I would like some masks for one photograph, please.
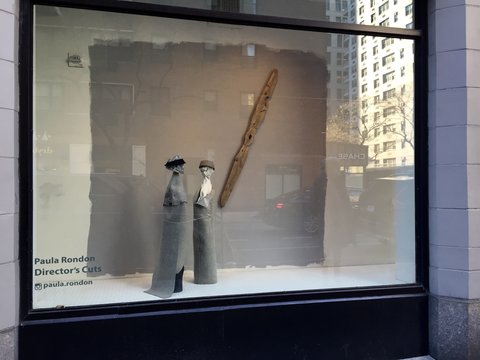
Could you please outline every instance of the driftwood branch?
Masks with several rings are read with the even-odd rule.
[[[243,137],[243,141],[233,160],[219,200],[219,207],[224,207],[232,192],[235,184],[240,175],[247,158],[249,149],[253,142],[257,131],[263,122],[265,118],[272,95],[278,80],[278,69],[273,69],[270,74],[252,111],[247,129]]]

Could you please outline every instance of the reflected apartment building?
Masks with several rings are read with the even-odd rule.
[[[387,167],[410,166],[414,164],[414,136],[413,127],[414,123],[413,92],[413,58],[414,46],[413,41],[390,38],[377,38],[365,36],[361,36],[355,45],[350,47],[352,56],[356,58],[356,73],[350,81],[350,93],[357,93],[357,114],[359,132],[365,145],[369,147],[369,168]],[[412,28],[412,0],[381,1],[377,0],[360,0],[351,3],[349,8],[355,7],[355,15],[359,24],[363,24],[404,28]]]
[[[345,185],[349,192],[350,199],[364,221],[384,233],[386,238],[395,237],[393,229],[390,224],[394,223],[391,211],[394,202],[398,207],[401,195],[413,191],[414,139],[413,72],[414,42],[406,39],[332,34],[328,49],[328,68],[330,76],[328,86],[327,157],[336,158],[345,174]],[[402,28],[412,28],[412,0],[358,0],[350,1],[332,0],[327,2],[326,13],[330,21]],[[378,217],[373,221],[368,220],[373,213],[378,213]],[[411,224],[404,224],[403,229],[412,228]]]
[[[359,110],[361,114],[359,126],[373,132],[364,143],[369,146],[370,160],[369,167],[388,167],[413,165],[414,146],[413,129],[413,59],[414,45],[412,41],[389,38],[379,38],[361,37],[357,52],[359,87]],[[359,2],[357,6],[357,14],[360,24],[364,21],[375,25],[408,28],[412,28],[412,4],[410,0],[382,1],[369,0]]]
[[[412,41],[390,38],[386,38],[332,34],[328,50],[330,80],[328,86],[329,95],[328,112],[330,123],[345,122],[339,126],[350,134],[342,141],[368,146],[368,169],[386,167],[413,166],[414,156],[413,59],[414,46]],[[412,0],[396,0],[392,1],[364,0],[347,1],[333,0],[327,3],[327,17],[332,21],[404,28],[412,28]],[[350,168],[354,172],[363,170]]]

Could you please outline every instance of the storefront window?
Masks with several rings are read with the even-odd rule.
[[[330,47],[335,34],[263,28],[35,5],[33,102],[33,309],[232,295],[405,284],[415,282],[413,91],[412,40],[397,39],[384,49],[385,38],[345,35],[340,47]],[[375,67],[374,63],[404,49],[404,58]],[[360,54],[376,47],[380,54],[362,59]],[[356,75],[364,68],[375,69],[361,77]],[[388,80],[373,86],[373,80],[387,76]],[[325,6],[325,2],[311,1],[311,5]]]

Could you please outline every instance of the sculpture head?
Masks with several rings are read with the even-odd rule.
[[[199,165],[200,172],[201,172],[204,177],[209,179],[214,172],[215,170],[214,162],[210,160],[202,160]]]
[[[170,170],[176,173],[183,174],[184,172],[184,166],[185,162],[181,156],[179,155],[174,155],[173,157],[168,160],[165,164],[165,167]]]

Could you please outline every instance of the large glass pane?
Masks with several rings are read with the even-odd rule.
[[[335,218],[336,224],[330,228],[340,232],[332,238],[342,238],[351,230],[356,245],[334,252],[340,259],[333,263],[342,265],[365,261],[371,256],[372,263],[382,259],[386,262],[396,262],[396,279],[414,280],[414,153],[414,127],[413,74],[414,52],[413,41],[400,39],[364,36],[343,36],[342,46],[332,46],[329,53],[330,67],[329,97],[327,115],[327,131],[326,142],[327,164],[333,161],[342,172],[335,172],[346,189],[353,211],[345,214],[353,214],[353,227],[341,226],[346,217]],[[332,187],[327,187],[326,219],[330,216],[328,194]],[[355,251],[349,259],[349,249]],[[326,243],[330,237],[325,233]],[[333,39],[342,35],[331,35]]]
[[[183,7],[208,10],[214,10],[239,13],[265,15],[292,18],[348,23],[404,28],[413,28],[413,0],[297,0],[293,2],[285,0],[182,0],[119,0]]]
[[[415,281],[414,250],[412,40],[347,36],[217,24],[54,7],[35,6],[34,88],[33,287],[34,308],[41,308],[198,297],[411,283]],[[228,178],[232,170],[241,172],[233,186]],[[231,195],[225,199],[222,190],[231,186]],[[258,121],[255,131],[245,132]]]

